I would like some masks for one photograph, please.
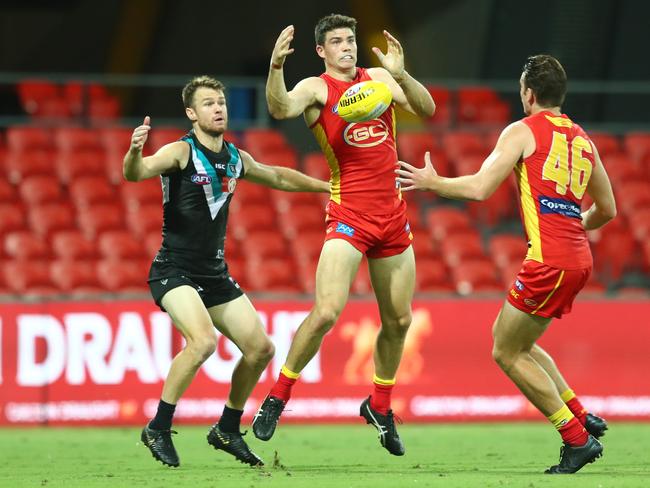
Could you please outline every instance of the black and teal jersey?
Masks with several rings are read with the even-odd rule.
[[[244,168],[241,156],[237,148],[231,143],[224,141],[222,151],[216,153],[202,145],[198,140],[193,131],[179,139],[188,143],[190,147],[189,161],[185,168],[161,176],[163,191],[163,210],[162,246],[156,260],[171,260],[189,275],[200,276],[211,276],[225,272],[224,253],[225,238],[229,204],[234,193],[237,182],[244,174]]]

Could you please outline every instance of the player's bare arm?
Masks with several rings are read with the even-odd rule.
[[[467,175],[454,178],[448,178],[438,175],[432,164],[429,151],[425,155],[425,165],[421,168],[415,167],[406,162],[399,161],[401,168],[395,171],[399,176],[396,180],[402,184],[402,191],[419,190],[430,190],[444,197],[454,199],[483,201],[490,197],[502,182],[506,179],[522,156],[531,154],[534,150],[534,139],[529,128],[521,122],[515,122],[504,130],[491,154],[487,157],[478,172],[471,175]]]
[[[592,144],[594,149],[594,167],[587,186],[587,192],[594,202],[588,210],[582,213],[582,223],[585,230],[592,230],[603,226],[615,217],[617,212],[615,200],[610,181],[595,145]]]
[[[294,118],[302,114],[307,108],[325,104],[327,93],[325,83],[318,77],[307,78],[298,83],[291,91],[287,91],[284,78],[283,67],[288,55],[295,51],[290,45],[293,38],[294,28],[291,24],[281,32],[276,42],[272,55],[266,87],[266,96],[269,112],[275,119],[283,119]]]
[[[266,165],[257,161],[247,152],[240,150],[245,170],[244,179],[259,184],[280,190],[295,192],[329,192],[330,188],[329,183],[306,175],[298,171],[286,167]]]
[[[174,169],[181,168],[182,161],[187,161],[189,154],[189,147],[186,143],[178,141],[166,145],[159,149],[154,155],[146,157],[142,157],[142,151],[150,130],[151,130],[150,117],[146,115],[142,125],[138,126],[133,132],[130,147],[124,158],[123,165],[123,176],[128,181],[135,182],[160,175],[170,170]]]
[[[385,29],[383,33],[387,41],[387,52],[383,53],[379,48],[373,46],[373,50],[384,68],[369,68],[369,73],[372,78],[387,83],[391,89],[394,101],[402,108],[421,117],[431,117],[435,111],[435,104],[428,90],[405,70],[404,63],[404,51],[399,41]]]

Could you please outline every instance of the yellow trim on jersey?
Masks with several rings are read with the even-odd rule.
[[[545,118],[554,125],[558,127],[564,127],[571,128],[573,124],[573,123],[570,119],[563,117],[557,116],[553,116],[545,115]]]
[[[386,385],[384,386],[393,385],[396,383],[396,378],[395,378],[388,380],[380,378],[376,375],[373,375],[373,383],[380,385]]]
[[[556,284],[553,289],[546,298],[535,310],[531,312],[532,315],[536,314],[549,300],[553,295],[559,287],[561,283],[564,276],[565,272],[563,269],[560,274],[559,278]]]
[[[392,120],[392,131],[393,141],[395,141],[395,146],[397,150],[397,127],[395,111],[395,105],[393,102],[390,107]],[[398,198],[400,201],[404,198],[403,197],[401,189],[401,184],[398,188]]]
[[[331,146],[330,146],[325,132],[321,124],[315,124],[312,128],[313,133],[325,156],[331,173],[330,180],[330,199],[339,205],[341,202],[341,188],[340,169],[338,161]]]
[[[539,218],[535,201],[532,195],[527,173],[525,162],[521,161],[514,168],[520,190],[521,206],[525,229],[530,242],[530,246],[527,253],[526,259],[528,259],[543,263],[543,260],[539,222]]]

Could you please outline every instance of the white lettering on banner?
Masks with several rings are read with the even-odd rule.
[[[152,330],[152,347],[154,359],[158,374],[160,378],[165,378],[169,370],[172,359],[172,324],[169,315],[164,312],[160,311],[150,314],[150,319]]]
[[[111,400],[107,401],[73,401],[42,403],[25,403],[11,402],[6,404],[4,411],[8,421],[16,423],[52,421],[72,421],[109,420],[119,418],[120,408],[120,402],[116,400]]]
[[[149,342],[145,332],[142,317],[133,311],[120,314],[119,325],[109,366],[111,373],[110,384],[122,383],[126,370],[135,370],[140,381],[144,383],[155,383],[161,379],[155,368],[153,355],[149,347]]]
[[[625,396],[612,396],[606,397],[582,396],[581,400],[586,408],[590,411],[601,413],[604,415],[608,414],[613,415],[644,416],[650,414],[650,396],[633,397]]]
[[[275,356],[272,365],[274,377],[277,377],[287,356],[289,348],[295,332],[309,312],[307,311],[298,311],[294,312],[286,311],[279,311],[273,315],[273,332],[270,337],[276,348]],[[322,374],[320,360],[320,352],[318,352],[302,371],[300,378],[300,382],[313,383],[320,382],[322,378]]]
[[[495,397],[479,396],[458,397],[444,396],[437,397],[421,396],[416,396],[411,399],[410,408],[414,416],[429,416],[486,415],[505,416],[523,412],[528,402],[523,396],[499,396]]]
[[[64,332],[62,326],[56,318],[50,315],[30,314],[25,314],[17,316],[18,341],[17,354],[18,352],[17,383],[21,386],[43,386],[54,382],[60,377],[65,366],[66,353]],[[36,342],[38,338],[44,339],[46,343],[46,355],[44,361],[36,363]]]
[[[66,378],[69,384],[80,385],[86,382],[86,367],[93,382],[99,384],[110,383],[110,372],[105,359],[110,351],[112,332],[110,323],[103,315],[96,313],[72,313],[64,315],[63,319],[66,326],[67,338],[67,359]]]

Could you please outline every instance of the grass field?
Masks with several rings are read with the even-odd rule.
[[[289,488],[406,487],[571,487],[650,487],[650,424],[621,423],[612,425],[604,440],[605,456],[571,477],[542,475],[543,470],[558,460],[560,440],[550,426],[541,423],[402,425],[400,431],[407,449],[405,457],[393,457],[380,447],[373,428],[364,425],[312,426],[281,425],[273,439],[266,444],[253,438],[251,432],[247,437],[251,446],[266,462],[265,468],[250,468],[236,462],[229,455],[212,449],[204,439],[208,427],[178,426],[175,444],[181,458],[181,468],[167,468],[156,462],[139,440],[139,429],[125,428],[50,428],[0,429],[0,487],[7,487],[204,487],[285,487]]]

